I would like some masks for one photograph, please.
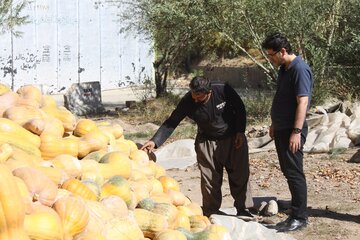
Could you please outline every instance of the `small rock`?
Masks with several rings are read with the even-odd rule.
[[[349,161],[349,162],[354,163],[360,163],[360,150],[358,150],[351,158]]]
[[[265,215],[268,216],[272,216],[277,214],[278,212],[278,206],[275,200],[270,200],[265,210]]]

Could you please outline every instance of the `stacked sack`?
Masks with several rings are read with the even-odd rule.
[[[96,122],[90,119],[79,119],[65,108],[57,105],[55,100],[50,96],[42,95],[39,89],[31,85],[23,86],[15,92],[0,84],[0,230],[0,240],[21,240],[25,239],[48,240],[114,240],[127,239],[131,240],[146,239],[166,240],[177,239],[230,239],[227,229],[220,225],[210,223],[208,218],[204,216],[200,205],[190,201],[180,190],[179,183],[173,178],[167,175],[163,167],[150,160],[145,152],[138,149],[133,141],[125,139],[121,125],[105,122]]]

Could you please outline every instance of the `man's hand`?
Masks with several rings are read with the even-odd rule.
[[[274,136],[274,127],[271,125],[269,129],[269,135],[273,140]]]
[[[155,146],[155,143],[152,141],[150,140],[145,143],[144,144],[141,148],[140,150],[144,150],[145,152],[150,153],[154,150]]]
[[[235,142],[235,148],[237,149],[241,147],[245,141],[246,138],[244,133],[236,133]]]
[[[299,133],[293,133],[290,135],[289,144],[289,148],[293,154],[294,153],[296,152],[300,149],[301,141],[301,134]]]

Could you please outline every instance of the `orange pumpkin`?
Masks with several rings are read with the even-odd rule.
[[[67,180],[62,184],[61,188],[65,189],[71,192],[75,195],[82,197],[83,199],[92,200],[97,200],[97,196],[94,192],[90,190],[88,186],[81,182],[80,180],[72,178]]]

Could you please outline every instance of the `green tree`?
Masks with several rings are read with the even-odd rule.
[[[240,54],[248,57],[269,76],[269,83],[276,79],[277,70],[272,66],[261,48],[261,43],[267,34],[274,31],[279,31],[285,33],[293,44],[294,50],[302,56],[312,67],[315,77],[315,98],[320,102],[322,93],[335,85],[328,82],[329,72],[329,66],[339,65],[343,66],[344,62],[343,57],[339,52],[345,52],[355,58],[357,66],[359,66],[357,58],[359,51],[359,20],[355,16],[359,16],[359,0],[295,0],[291,1],[279,0],[184,0],[136,0],[127,16],[127,27],[145,32],[155,40],[154,48],[156,52],[156,58],[154,64],[156,75],[157,94],[166,89],[166,80],[169,73],[181,65],[185,59],[192,55],[199,56],[217,48],[227,48],[235,54]],[[252,55],[250,49],[259,49],[263,58],[257,58]],[[342,73],[343,77],[347,75]]]
[[[15,4],[13,0],[1,0],[0,3],[0,35],[6,32],[7,32],[11,31],[15,36],[19,36],[21,33],[17,31],[14,31],[14,27],[17,26],[24,24],[27,22],[27,16],[23,16],[22,17],[21,12],[24,8],[26,6],[27,2],[26,0],[21,1],[17,1]]]

